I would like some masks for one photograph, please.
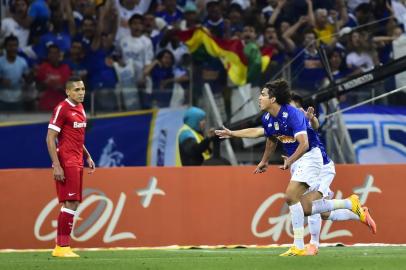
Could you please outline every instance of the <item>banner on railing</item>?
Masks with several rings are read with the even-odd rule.
[[[288,209],[284,200],[284,192],[289,180],[289,173],[272,166],[265,174],[253,175],[254,167],[219,167],[153,168],[143,167],[98,169],[92,176],[85,173],[84,186],[84,198],[79,208],[73,231],[73,247],[145,247],[179,245],[185,246],[196,245],[260,245],[292,243],[292,234]],[[322,243],[342,242],[346,244],[357,243],[406,243],[406,234],[402,233],[406,219],[405,210],[398,204],[406,187],[406,174],[405,165],[343,166],[337,166],[337,175],[332,186],[336,198],[342,198],[354,193],[359,194],[361,202],[369,207],[378,227],[378,233],[374,236],[366,226],[358,221],[332,222],[328,221],[323,224],[320,237]],[[56,234],[56,222],[60,207],[56,199],[51,169],[28,169],[26,170],[0,170],[0,203],[4,206],[2,212],[2,225],[0,229],[0,249],[11,248],[53,248]]]
[[[158,111],[157,116],[155,122],[153,135],[152,140],[152,145],[150,154],[151,158],[149,165],[156,166],[176,166],[176,140],[177,134],[179,130],[183,125],[183,119],[185,108],[177,108],[175,109],[162,109]]]
[[[345,113],[343,115],[346,125],[348,129],[354,146],[357,162],[363,164],[369,164],[374,163],[378,164],[395,163],[406,163],[406,108],[401,108],[381,106],[364,106]]]

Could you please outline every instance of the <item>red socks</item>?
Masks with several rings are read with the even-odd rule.
[[[57,233],[56,244],[61,247],[70,245],[70,235],[72,230],[73,224],[73,220],[75,213],[75,211],[67,208],[62,207],[61,211],[58,218]]]

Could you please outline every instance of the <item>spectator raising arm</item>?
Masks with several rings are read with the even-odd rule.
[[[306,0],[308,12],[307,13],[308,18],[308,22],[312,27],[316,27],[316,21],[313,9],[313,5],[312,0]]]
[[[77,34],[76,27],[74,19],[73,12],[70,0],[61,0],[61,2],[60,6],[63,12],[62,13],[64,17],[64,21],[65,19],[68,23],[68,26],[69,34],[73,37]]]
[[[301,16],[297,22],[293,25],[287,29],[287,31],[282,34],[282,37],[285,42],[287,46],[287,51],[290,52],[294,52],[296,49],[296,45],[292,38],[293,35],[297,32],[299,28],[308,22],[308,18],[304,16]]]
[[[336,0],[336,10],[338,11],[339,17],[334,20],[336,27],[336,32],[338,32],[343,26],[347,24],[348,18],[348,12],[344,0]]]
[[[286,3],[286,0],[278,0],[278,3],[274,11],[273,11],[271,16],[268,21],[268,24],[274,25],[278,17]]]

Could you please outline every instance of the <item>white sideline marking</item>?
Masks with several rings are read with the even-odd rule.
[[[174,245],[170,246],[152,247],[125,247],[103,248],[78,248],[72,247],[76,251],[114,251],[137,250],[167,250],[172,251],[185,250],[218,249],[225,249],[224,252],[228,249],[245,248],[265,248],[263,249],[271,248],[275,248],[290,247],[292,244],[284,244],[278,245],[275,244],[271,245],[223,245],[209,246],[205,245],[197,246],[182,246]],[[323,243],[319,245],[322,247],[334,247],[338,246],[353,247],[406,247],[406,244],[397,244],[375,243],[360,243],[352,245],[345,245],[341,243]],[[23,252],[49,252],[54,249],[0,249],[0,253]]]

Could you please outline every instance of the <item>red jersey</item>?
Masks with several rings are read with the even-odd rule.
[[[62,167],[83,167],[83,148],[85,136],[86,120],[86,115],[82,104],[75,105],[67,99],[65,99],[56,106],[48,126],[48,128],[59,132],[57,147],[58,157]]]

